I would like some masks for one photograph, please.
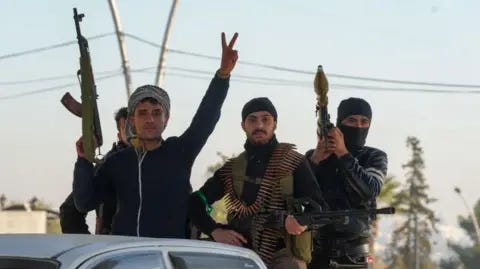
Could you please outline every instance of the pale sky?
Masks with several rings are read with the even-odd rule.
[[[272,1],[206,1],[180,0],[168,48],[213,56],[221,56],[220,33],[225,30],[228,38],[239,31],[236,47],[239,51],[239,60],[314,72],[318,64],[322,64],[327,73],[400,80],[458,84],[480,84],[480,36],[478,30],[479,1],[409,1]],[[59,100],[67,89],[78,99],[81,91],[77,85],[38,94],[6,99],[2,97],[76,82],[78,63],[78,45],[73,45],[18,57],[0,58],[0,121],[3,125],[0,143],[0,191],[13,200],[25,200],[35,195],[57,208],[71,190],[73,165],[76,158],[74,143],[81,134],[81,122],[62,107]],[[389,172],[403,183],[405,171],[401,167],[410,157],[406,144],[406,137],[412,135],[419,137],[425,153],[425,175],[430,186],[430,195],[439,200],[431,206],[446,225],[456,225],[456,215],[466,213],[463,203],[453,191],[454,186],[460,187],[471,206],[479,199],[477,183],[480,172],[477,155],[480,145],[477,137],[480,130],[479,114],[480,88],[469,89],[478,92],[469,94],[377,91],[334,86],[340,84],[350,84],[374,87],[409,88],[460,91],[467,89],[377,83],[329,77],[332,120],[336,118],[336,107],[342,99],[352,96],[365,98],[373,107],[373,119],[367,144],[383,149],[389,155]],[[231,86],[215,131],[196,160],[191,179],[195,189],[206,180],[206,167],[217,160],[216,151],[228,154],[241,152],[245,137],[240,127],[240,112],[244,103],[253,97],[268,96],[276,106],[279,114],[277,134],[280,141],[295,143],[302,153],[315,145],[315,130],[313,76],[289,72],[284,72],[238,64],[232,75]],[[0,5],[0,33],[1,39],[0,56],[75,40],[72,7],[87,15],[81,25],[86,37],[115,31],[107,1],[89,0],[25,1],[1,0]],[[166,60],[166,75],[163,87],[169,92],[172,102],[171,118],[165,136],[179,135],[187,128],[211,77],[219,66],[219,61],[168,52]],[[124,31],[161,45],[171,1],[143,1],[123,0],[117,2]],[[112,113],[127,102],[123,77],[117,76],[109,79],[98,81],[99,107],[105,142],[102,152],[107,152],[117,137]],[[120,71],[120,56],[116,38],[111,36],[89,41],[94,71],[99,79],[104,71]],[[160,49],[127,37],[127,51],[132,69],[156,66]],[[304,82],[268,85],[236,80],[242,76],[253,76]],[[154,68],[149,71],[132,73],[134,87],[155,82]],[[15,85],[10,83],[56,76],[71,76],[63,79]],[[182,72],[177,68],[187,68],[208,72],[199,74]]]

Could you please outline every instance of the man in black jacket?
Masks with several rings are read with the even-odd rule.
[[[286,268],[294,269],[299,268],[306,268],[306,263],[311,259],[311,234],[290,215],[285,219],[284,228],[275,228],[263,224],[264,220],[262,213],[271,213],[275,210],[289,210],[292,205],[291,200],[295,198],[303,198],[308,197],[322,205],[323,201],[319,187],[309,166],[303,155],[295,151],[293,145],[278,142],[275,136],[275,131],[277,123],[277,113],[272,103],[266,98],[256,98],[249,101],[242,110],[242,127],[246,134],[245,151],[235,158],[229,161],[210,178],[201,189],[190,196],[189,207],[189,215],[194,225],[218,242],[247,247],[257,252],[268,266],[275,269]],[[226,226],[215,222],[207,213],[205,208],[225,196],[229,222]]]
[[[74,204],[73,195],[71,192],[60,207],[60,224],[63,233],[73,233],[86,234],[90,233],[88,229],[88,225],[86,223],[86,213],[78,211]],[[112,219],[116,209],[116,200],[114,196],[110,198],[106,198],[102,204],[96,209],[96,223],[95,234],[110,234]],[[116,123],[118,141],[112,145],[111,150],[105,155],[104,159],[125,148],[128,146],[125,130],[128,112],[127,107],[123,107],[117,111],[114,118]]]
[[[140,87],[130,96],[128,104],[129,120],[127,130],[131,131],[132,136],[129,141],[132,146],[108,158],[95,173],[92,164],[85,159],[81,139],[77,143],[78,159],[75,166],[73,191],[75,204],[79,210],[85,212],[94,208],[107,196],[113,193],[117,198],[117,209],[112,226],[112,234],[151,237],[186,238],[187,202],[191,190],[190,177],[192,167],[195,159],[206,142],[220,117],[220,111],[228,91],[230,74],[234,67],[239,55],[233,48],[238,35],[236,33],[228,45],[222,32],[222,56],[220,68],[216,73],[190,125],[184,133],[178,137],[170,137],[164,140],[162,136],[170,115],[170,101],[167,92],[157,86],[145,85]]]
[[[349,98],[341,102],[338,108],[336,128],[331,129],[327,138],[328,146],[325,146],[325,140],[319,139],[316,148],[306,153],[326,201],[331,210],[366,209],[376,207],[376,198],[380,193],[384,178],[387,172],[387,154],[378,149],[365,146],[366,139],[370,125],[372,116],[371,106],[364,100],[359,98]],[[330,268],[330,262],[352,265],[363,265],[355,268],[368,268],[367,262],[371,261],[368,255],[368,242],[370,238],[370,231],[369,226],[372,215],[359,218],[350,217],[349,223],[345,225],[340,224],[328,225],[319,229],[316,236],[315,249],[312,262],[309,266],[310,269],[319,269]]]

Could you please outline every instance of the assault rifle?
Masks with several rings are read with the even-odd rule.
[[[61,100],[62,104],[72,113],[77,116],[82,118],[82,131],[83,147],[86,159],[92,162],[99,162],[95,155],[95,148],[99,147],[103,144],[103,140],[99,116],[97,104],[97,97],[98,97],[92,69],[89,48],[87,40],[81,33],[80,26],[84,14],[78,14],[76,8],[73,8],[75,25],[80,53],[80,70],[78,70],[77,74],[81,87],[81,104],[73,98],[69,92],[65,93]]]

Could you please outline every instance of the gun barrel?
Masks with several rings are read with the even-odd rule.
[[[369,209],[349,210],[331,211],[327,211],[316,213],[313,214],[315,215],[330,216],[358,216],[367,215],[388,214],[394,214],[396,210],[392,207],[385,207],[387,208],[373,209]]]
[[[79,15],[76,8],[73,8],[74,14],[74,19],[76,28],[77,38],[81,36],[80,23],[81,19],[83,15],[84,14],[81,14]]]
[[[375,209],[353,210],[329,211],[314,213],[293,214],[294,216],[301,225],[308,225],[312,227],[312,228],[319,227],[326,224],[347,224],[351,221],[349,217],[364,216],[382,214],[394,214],[396,210],[392,207],[388,207],[386,208]]]

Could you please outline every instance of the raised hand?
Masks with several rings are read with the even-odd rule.
[[[342,132],[341,132],[339,128],[333,128],[331,132],[331,136],[335,142],[335,147],[334,154],[338,157],[340,157],[348,153],[348,149],[347,149],[344,141],[344,137]]]
[[[76,142],[76,146],[77,156],[80,158],[86,158],[86,155],[83,146],[83,136],[81,136]],[[97,141],[94,135],[94,146],[96,149],[97,145]]]
[[[334,152],[336,148],[335,140],[330,136],[327,137],[328,141],[327,146],[325,144],[325,138],[318,137],[317,146],[314,151],[310,159],[313,163],[317,164],[331,156]]]
[[[238,51],[233,49],[233,48],[238,36],[238,33],[235,33],[234,35],[228,44],[228,46],[226,40],[225,33],[222,32],[221,36],[222,42],[222,53],[221,64],[219,72],[220,76],[224,77],[228,77],[233,69],[234,69],[236,63],[238,59]]]

